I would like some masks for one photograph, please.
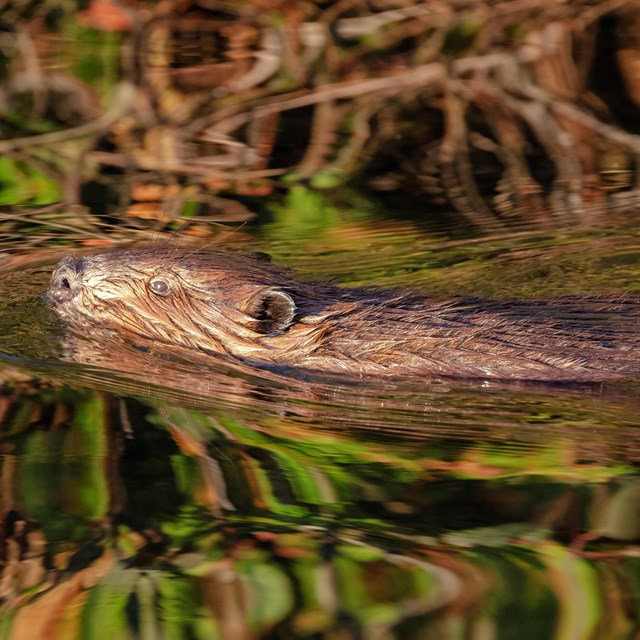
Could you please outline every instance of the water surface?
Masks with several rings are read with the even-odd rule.
[[[58,253],[7,258],[0,282],[2,297],[2,498],[5,509],[4,632],[9,638],[36,624],[63,637],[251,638],[255,637],[490,638],[631,638],[638,623],[638,539],[640,535],[640,440],[637,423],[640,386],[634,380],[596,385],[551,385],[473,381],[365,379],[332,375],[285,376],[223,361],[196,361],[86,334],[74,337],[74,349],[41,297]],[[445,224],[427,226],[410,217],[382,219],[378,210],[345,210],[322,229],[286,234],[286,202],[262,225],[241,231],[244,250],[266,250],[309,277],[363,284],[409,287],[438,296],[471,293],[499,298],[636,291],[637,241],[630,227],[577,229],[526,227],[462,237]],[[230,250],[240,249],[232,236]]]

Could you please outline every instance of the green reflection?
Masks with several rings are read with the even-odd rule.
[[[636,561],[625,554],[625,542],[638,536],[624,513],[637,513],[635,466],[622,459],[579,461],[580,438],[566,434],[514,448],[495,428],[490,443],[478,444],[475,434],[453,440],[442,434],[411,442],[343,431],[319,433],[283,416],[245,417],[245,412],[203,411],[63,387],[40,390],[23,378],[10,379],[7,371],[3,395],[3,500],[13,505],[11,525],[5,526],[5,543],[26,549],[13,560],[23,579],[5,584],[4,629],[16,629],[36,615],[61,629],[60,610],[66,626],[83,638],[124,637],[227,638],[240,631],[258,637],[277,632],[299,637],[341,629],[361,633],[384,629],[416,638],[445,627],[490,628],[510,638],[526,625],[526,639],[591,637],[610,614],[621,629],[631,624],[632,613],[609,609],[614,599],[637,591]],[[49,585],[57,571],[62,578],[52,590]],[[599,587],[606,573],[606,591]]]

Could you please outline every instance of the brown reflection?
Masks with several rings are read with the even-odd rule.
[[[213,408],[242,411],[252,416],[289,416],[307,427],[336,430],[358,429],[404,438],[446,433],[454,437],[474,437],[478,429],[494,431],[533,428],[538,432],[550,426],[536,417],[538,407],[557,407],[558,420],[578,412],[563,428],[563,435],[574,433],[580,422],[579,411],[602,413],[622,428],[634,425],[634,409],[638,404],[637,386],[633,381],[605,384],[555,384],[521,381],[473,381],[391,379],[282,368],[260,368],[220,355],[201,354],[175,346],[148,342],[135,343],[109,331],[92,326],[89,334],[77,335],[65,330],[62,347],[67,364],[54,373],[68,383],[87,385],[115,393],[148,397],[204,410]],[[51,376],[51,366],[34,363],[35,371]]]

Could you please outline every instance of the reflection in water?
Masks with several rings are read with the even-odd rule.
[[[276,261],[319,279],[337,278],[340,283],[350,286],[371,285],[386,287],[406,286],[429,294],[443,296],[467,295],[496,298],[545,297],[564,295],[589,295],[619,291],[639,291],[637,223],[635,214],[610,213],[606,223],[570,229],[559,222],[542,227],[529,221],[510,221],[508,228],[495,227],[480,236],[471,226],[455,224],[455,219],[438,220],[432,212],[423,220],[425,203],[387,199],[385,205],[351,194],[347,197],[321,198],[312,192],[297,188],[291,190],[283,203],[268,206],[273,220],[260,228],[260,234]],[[311,207],[318,214],[310,224],[300,224],[301,212]],[[406,218],[397,218],[397,212],[405,213]]]
[[[490,636],[540,638],[609,637],[609,626],[624,631],[636,624],[635,613],[619,604],[636,592],[633,544],[639,537],[640,486],[633,471],[640,449],[633,418],[638,396],[634,386],[565,388],[446,383],[374,382],[358,383],[324,379],[299,380],[222,363],[199,365],[111,344],[96,364],[22,363],[35,379],[4,370],[2,470],[5,568],[0,589],[13,634],[55,629],[56,637],[123,637],[130,633],[155,637],[374,637],[425,638]]]

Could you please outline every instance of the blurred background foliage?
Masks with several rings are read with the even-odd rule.
[[[90,244],[146,235],[150,230],[175,230],[191,219],[184,236],[209,236],[211,221],[244,221],[259,213],[264,196],[276,196],[297,183],[328,190],[346,184],[376,192],[383,199],[392,194],[410,195],[426,212],[454,210],[474,227],[487,228],[521,218],[543,224],[559,219],[583,224],[608,208],[636,206],[639,90],[636,69],[640,59],[640,10],[634,0],[511,2],[476,1],[412,3],[393,0],[330,2],[260,2],[104,0],[90,2],[3,0],[0,19],[0,137],[0,204],[9,215],[19,207],[58,206],[69,217],[78,237]],[[7,227],[17,234],[21,227],[12,217]]]

